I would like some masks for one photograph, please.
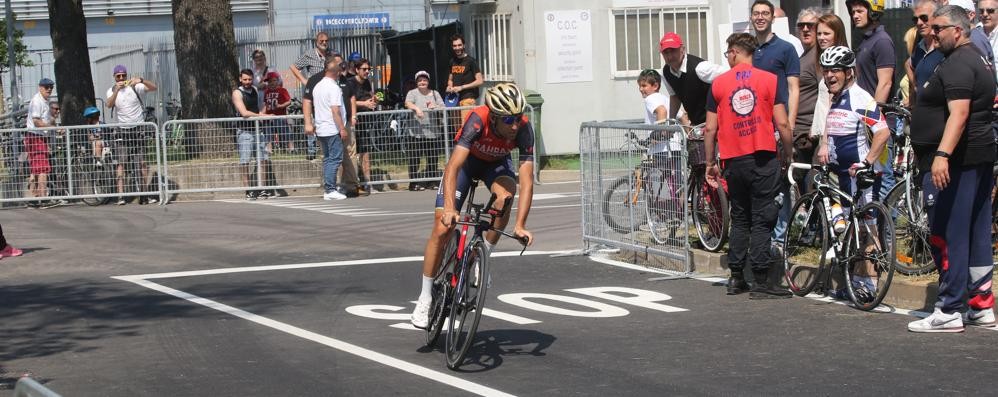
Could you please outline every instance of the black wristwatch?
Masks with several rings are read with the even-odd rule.
[[[935,157],[942,157],[948,159],[950,158],[951,154],[943,151],[939,151],[937,150],[934,154]]]

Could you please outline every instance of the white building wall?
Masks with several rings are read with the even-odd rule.
[[[512,35],[514,81],[524,88],[540,92],[544,99],[542,123],[542,147],[538,150],[543,154],[566,154],[579,152],[579,127],[582,122],[644,118],[642,98],[638,91],[635,77],[614,77],[611,53],[612,28],[610,14],[615,0],[498,0],[497,12],[512,11],[513,25],[521,28],[513,28]],[[548,11],[589,9],[592,15],[593,81],[587,82],[550,84],[546,82],[547,61],[544,13]],[[719,63],[722,54],[713,26],[727,20],[727,1],[708,0],[708,54],[696,54]],[[645,0],[650,5],[686,5],[690,2],[668,0]],[[662,70],[663,62],[660,56],[654,62],[641,67]],[[653,45],[657,48],[657,39]]]

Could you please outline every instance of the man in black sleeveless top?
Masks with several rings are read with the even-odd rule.
[[[698,57],[686,53],[686,48],[680,36],[673,32],[667,32],[660,41],[660,51],[667,65],[663,68],[664,88],[672,97],[670,102],[674,108],[670,110],[670,114],[676,114],[685,123],[695,125],[704,123],[706,119],[706,102],[710,87],[709,82],[704,82],[703,77],[710,81],[719,74],[718,67]],[[676,108],[681,103],[685,113],[677,112]]]
[[[255,167],[250,162],[252,157],[259,155],[264,175],[270,174],[270,159],[267,150],[268,136],[260,129],[258,124],[248,118],[265,116],[265,112],[259,109],[258,97],[259,93],[253,85],[253,70],[244,68],[240,73],[239,86],[232,91],[232,101],[237,116],[245,119],[237,123],[237,148],[239,154],[243,186],[250,188],[250,175]],[[246,200],[255,200],[258,196],[257,190],[246,190]]]

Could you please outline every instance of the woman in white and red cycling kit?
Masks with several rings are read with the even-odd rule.
[[[422,275],[422,288],[412,318],[412,324],[418,328],[425,328],[428,322],[433,278],[439,264],[442,249],[458,217],[458,212],[467,196],[472,179],[481,179],[496,197],[495,206],[500,210],[506,198],[514,196],[518,183],[520,190],[517,215],[513,234],[519,237],[526,237],[529,246],[534,238],[525,226],[532,200],[533,190],[534,155],[533,151],[534,135],[531,125],[523,112],[526,105],[524,97],[516,84],[503,83],[486,90],[486,105],[477,107],[470,112],[456,138],[456,145],[446,165],[443,180],[436,197],[435,222],[425,248]],[[486,245],[490,252],[500,236],[491,230],[486,236]],[[515,148],[519,150],[518,173],[514,173],[510,152]],[[495,227],[501,230],[507,225],[510,211],[506,211],[504,217],[495,221]]]

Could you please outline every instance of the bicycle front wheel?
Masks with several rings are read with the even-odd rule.
[[[894,232],[895,228],[888,209],[880,202],[871,202],[862,206],[853,218],[852,224],[847,231],[847,262],[845,268],[845,280],[849,298],[858,309],[868,311],[877,307],[887,294],[896,268],[896,257]],[[859,241],[856,240],[855,228],[859,230]]]
[[[457,255],[460,236],[460,230],[453,230],[444,249],[438,269],[433,281],[433,297],[429,317],[429,322],[426,329],[426,346],[430,347],[436,344],[436,341],[440,334],[448,314],[451,301],[452,283],[455,266],[458,262]]]
[[[891,189],[883,204],[892,211],[895,229],[896,270],[905,275],[920,275],[935,271],[935,265],[931,252],[931,247],[929,243],[929,230],[928,217],[923,207],[921,189],[914,184],[903,180]]]
[[[670,182],[666,171],[650,166],[646,171],[644,177],[644,193],[646,201],[645,205],[649,234],[657,244],[666,244],[676,237],[677,230],[681,224],[682,213],[681,202],[678,198],[681,193],[675,185]]]
[[[603,218],[609,228],[621,234],[629,234],[636,230],[643,222],[643,217],[636,213],[635,208],[638,205],[634,190],[636,186],[633,174],[627,176],[623,176],[613,181],[603,195],[602,210]]]
[[[476,241],[472,247],[466,251],[467,255],[463,260],[453,295],[452,308],[448,321],[448,332],[445,339],[445,344],[447,367],[451,369],[456,369],[462,364],[474,340],[484,306],[488,284],[488,262],[487,253],[481,241]]]
[[[722,185],[717,188],[710,186],[703,177],[692,178],[693,182],[690,187],[694,192],[693,205],[693,217],[699,240],[706,251],[718,252],[727,240],[730,221],[730,214],[727,194]]]
[[[104,168],[88,162],[84,161],[77,163],[78,169],[77,190],[78,194],[101,194],[108,193],[104,187],[106,184],[104,180]],[[86,197],[81,200],[89,206],[97,206],[107,203],[108,197]]]
[[[827,264],[834,256],[829,239],[828,221],[825,215],[824,206],[815,192],[806,194],[794,203],[791,213],[791,220],[784,238],[784,266],[785,276],[790,290],[798,296],[804,296],[810,293],[822,278],[826,270]]]

